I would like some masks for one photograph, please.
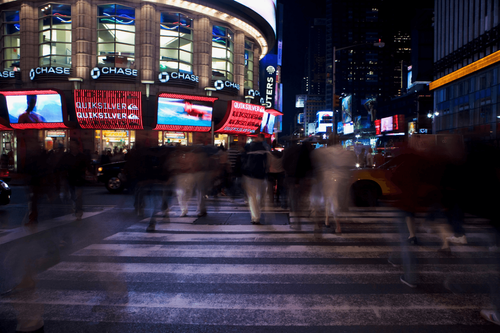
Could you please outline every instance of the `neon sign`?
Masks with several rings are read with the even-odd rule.
[[[75,90],[74,93],[76,115],[79,123],[82,128],[87,128],[98,129],[102,128],[117,129],[143,129],[142,119],[141,96],[141,92],[135,91],[115,91],[93,90]]]
[[[66,75],[70,75],[70,68],[64,67],[39,67],[35,68],[32,68],[29,73],[29,76],[31,80],[35,79],[36,75],[45,74]]]
[[[91,70],[90,74],[93,79],[97,79],[102,75],[116,74],[120,75],[137,77],[138,73],[137,69],[124,68],[110,67],[106,67],[98,68],[100,67],[96,67]]]
[[[215,131],[216,133],[235,134],[252,134],[260,127],[263,119],[265,110],[264,106],[245,103],[234,101],[229,101],[228,110],[224,119],[221,123],[224,124]]]
[[[172,82],[187,81],[194,83],[198,83],[199,81],[199,76],[194,75],[194,74],[175,72],[161,72],[158,76],[159,81],[162,83]]]
[[[216,81],[213,81],[213,86],[214,84],[215,89],[219,91],[229,89],[233,89],[237,91],[241,90],[240,89],[240,85],[231,81],[218,80],[214,80]]]

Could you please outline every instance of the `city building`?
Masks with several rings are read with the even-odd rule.
[[[492,0],[472,0],[456,2],[450,2],[442,0],[436,0],[434,10],[435,15],[434,30],[434,80],[429,86],[434,95],[434,110],[427,115],[433,120],[433,133],[451,133],[462,134],[465,140],[478,139],[498,145],[500,128],[498,100],[500,86],[498,79],[500,68],[500,23],[500,5],[498,1]]]
[[[259,89],[259,61],[274,47],[276,38],[276,0],[261,1],[257,4],[251,0],[159,1],[122,1],[113,3],[95,0],[62,1],[55,3],[40,2],[5,1],[1,5],[2,40],[0,90],[0,118],[8,119],[7,132],[0,128],[2,141],[2,154],[12,150],[16,156],[16,166],[23,158],[26,142],[36,140],[44,149],[67,148],[69,138],[79,138],[85,151],[100,153],[107,150],[129,149],[139,142],[144,146],[210,142],[212,125],[215,132],[215,143],[230,144],[229,135],[248,135],[262,125],[253,118],[252,112],[261,112],[263,101]],[[21,117],[21,113],[30,113],[29,117]]]

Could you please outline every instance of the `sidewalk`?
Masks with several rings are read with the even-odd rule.
[[[22,186],[26,185],[30,175],[21,173],[11,172],[10,174],[11,180],[7,182],[9,186]],[[98,182],[97,181],[97,176],[91,175],[86,177],[86,186],[103,186],[103,184]]]

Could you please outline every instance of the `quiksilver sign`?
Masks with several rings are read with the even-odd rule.
[[[32,68],[30,71],[29,76],[31,80],[35,79],[36,75],[45,74],[66,75],[70,75],[70,68],[64,67],[39,67],[35,68]]]
[[[108,67],[95,67],[91,70],[90,74],[92,78],[93,79],[97,79],[102,76],[105,75],[119,75],[137,77],[138,73],[137,69],[126,68]]]
[[[186,73],[172,72],[161,72],[158,76],[158,78],[161,83],[165,83],[174,81],[179,82],[179,80],[185,81],[189,81],[194,83],[198,83],[199,81],[199,76],[197,76],[193,74]]]

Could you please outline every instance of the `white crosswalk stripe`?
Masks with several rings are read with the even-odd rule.
[[[144,232],[149,219],[145,219],[94,244],[87,245],[56,265],[37,276],[37,290],[0,299],[0,317],[13,320],[34,307],[42,307],[45,322],[63,321],[93,330],[133,332],[150,330],[150,325],[162,325],[163,331],[245,331],[257,332],[265,326],[281,332],[294,325],[316,331],[317,327],[370,332],[375,326],[382,329],[393,326],[402,330],[409,328],[425,331],[441,327],[454,328],[469,327],[490,329],[490,324],[479,317],[479,311],[490,303],[489,289],[485,286],[497,273],[495,263],[500,255],[500,250],[488,248],[493,239],[488,222],[468,216],[466,227],[468,246],[451,245],[451,254],[439,253],[440,237],[424,228],[418,235],[421,245],[408,247],[416,258],[419,275],[419,287],[413,290],[399,282],[402,267],[390,265],[386,260],[394,253],[399,258],[401,236],[394,225],[397,221],[398,212],[376,209],[353,210],[343,214],[343,235],[335,235],[330,228],[315,233],[315,218],[309,217],[306,212],[289,215],[292,222],[300,221],[303,228],[299,231],[290,229],[289,225],[198,225],[196,216],[179,217],[177,207],[173,206],[166,217],[157,216],[156,233]],[[227,202],[216,209],[226,213],[248,211],[244,206]],[[465,290],[455,294],[446,290],[442,284],[448,279]]]

